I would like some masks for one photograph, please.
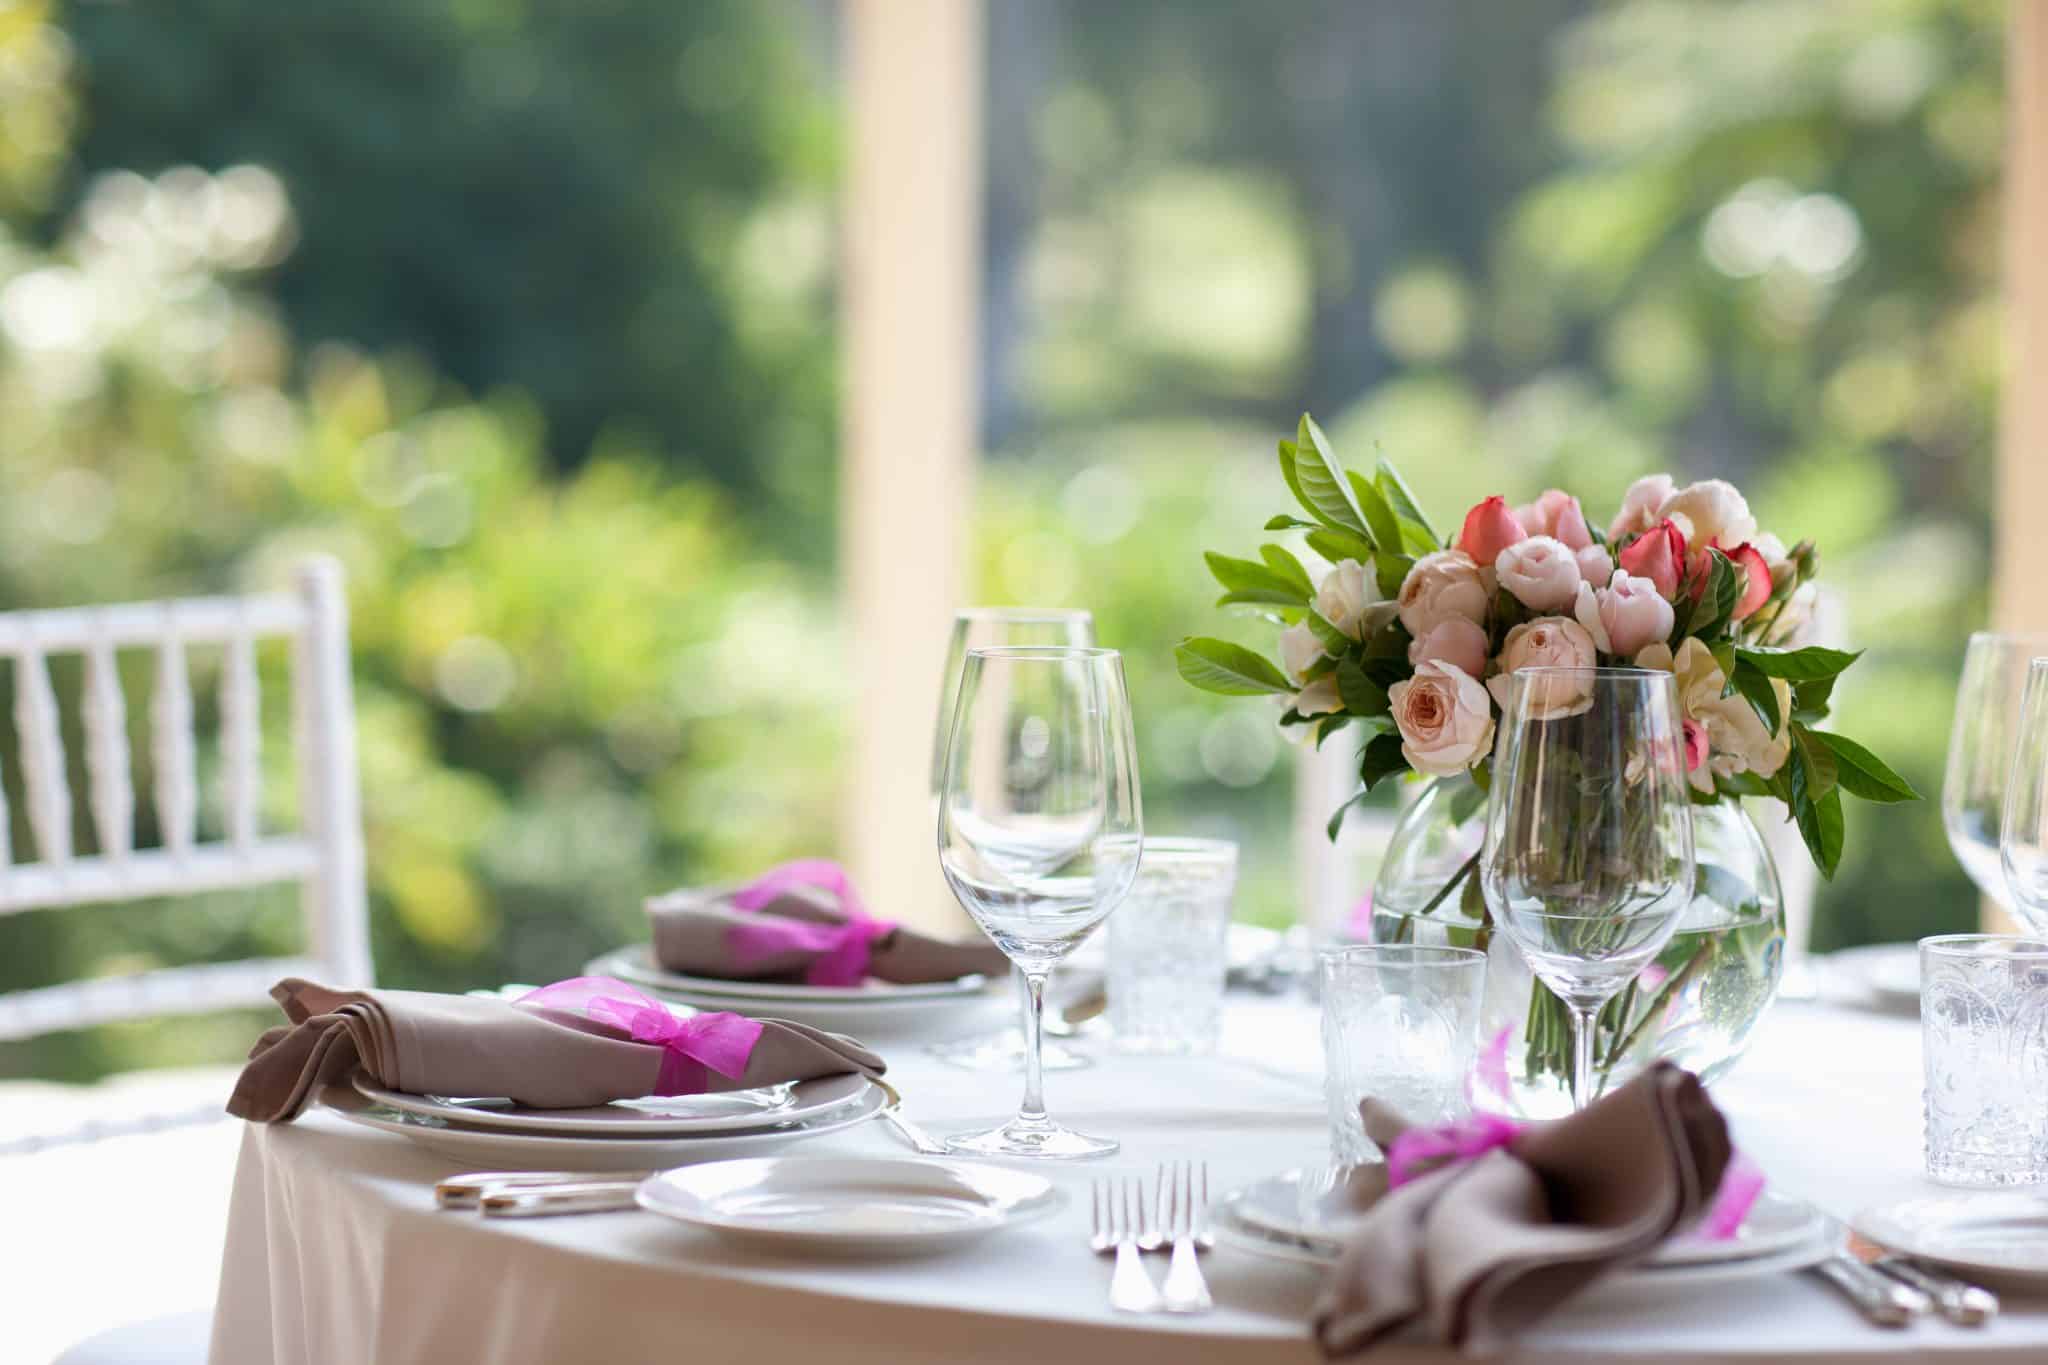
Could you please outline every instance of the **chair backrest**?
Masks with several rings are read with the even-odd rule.
[[[4,788],[0,786],[0,916],[29,909],[175,896],[299,881],[307,941],[304,956],[173,967],[0,994],[0,1040],[130,1018],[262,1003],[279,977],[303,974],[340,987],[372,984],[345,597],[339,564],[321,556],[297,567],[296,592],[0,613],[0,656],[12,660],[21,786],[32,847],[15,859]],[[293,733],[302,829],[293,834],[268,833],[261,824],[259,641],[289,639]],[[220,646],[219,737],[224,838],[200,841],[193,696],[186,651],[188,645]],[[153,801],[162,847],[134,847],[135,788],[117,649],[151,649],[155,674],[148,704]],[[46,660],[57,652],[82,655],[82,685],[77,707],[84,740],[85,802],[98,850],[82,856],[73,849],[73,803],[59,709]]]

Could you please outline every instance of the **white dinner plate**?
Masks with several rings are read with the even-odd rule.
[[[792,1083],[717,1094],[642,1098],[593,1107],[553,1110],[532,1108],[501,1099],[461,1099],[410,1094],[381,1087],[359,1071],[352,1078],[352,1086],[368,1100],[412,1114],[466,1128],[588,1137],[680,1137],[811,1120],[858,1101],[868,1089],[866,1078],[855,1072]]]
[[[1246,1228],[1327,1256],[1333,1255],[1360,1217],[1332,1194],[1335,1173],[1326,1167],[1290,1170],[1228,1193],[1223,1202]],[[1693,1267],[1785,1252],[1822,1235],[1825,1219],[1813,1206],[1767,1192],[1758,1198],[1734,1237],[1718,1240],[1689,1235],[1664,1242],[1643,1264],[1643,1268]]]
[[[1884,1009],[1907,1013],[1918,1013],[1920,992],[1918,946],[1912,943],[1870,945],[1840,950],[1826,955],[1821,961],[1867,990],[1875,1003]]]
[[[1831,1253],[1826,1239],[1817,1237],[1770,1253],[1695,1263],[1650,1263],[1617,1273],[1602,1285],[1632,1292],[1690,1288],[1704,1284],[1800,1270],[1826,1259]],[[1252,1254],[1327,1270],[1339,1257],[1334,1244],[1294,1240],[1242,1221],[1228,1205],[1218,1206],[1212,1221],[1219,1241]]]
[[[667,971],[654,961],[650,946],[643,944],[612,950],[589,963],[585,971],[677,993],[730,997],[737,1000],[778,1004],[790,1002],[847,1006],[887,1006],[911,1000],[968,996],[982,991],[988,984],[986,976],[975,974],[938,982],[902,984],[870,980],[855,986],[816,986],[800,983],[709,978]]]
[[[887,1101],[880,1089],[868,1084],[859,1101],[812,1120],[684,1138],[588,1137],[494,1131],[457,1126],[370,1101],[348,1086],[332,1085],[323,1092],[321,1101],[349,1120],[401,1136],[475,1169],[610,1171],[661,1169],[695,1162],[755,1156],[793,1142],[847,1129],[868,1120]]]
[[[638,1188],[638,1204],[652,1212],[751,1241],[854,1253],[906,1253],[948,1248],[1049,1213],[1061,1203],[1057,1189],[1041,1175],[969,1162],[868,1158],[791,1157],[724,1161],[656,1174]]]
[[[1864,1210],[1850,1222],[1856,1232],[1885,1248],[1981,1275],[2048,1279],[2048,1197],[2033,1193],[1987,1191],[1926,1196]]]

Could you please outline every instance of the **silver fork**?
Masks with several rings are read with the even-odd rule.
[[[1198,1313],[1210,1310],[1214,1304],[1198,1261],[1198,1233],[1207,1216],[1206,1162],[1202,1166],[1198,1185],[1194,1163],[1182,1161],[1170,1171],[1162,1166],[1161,1181],[1168,1207],[1160,1214],[1172,1243],[1171,1258],[1163,1286],[1163,1302],[1167,1312]]]
[[[1138,1182],[1098,1179],[1092,1183],[1092,1223],[1091,1248],[1100,1255],[1113,1251],[1116,1258],[1110,1289],[1111,1308],[1136,1314],[1161,1312],[1164,1301],[1143,1264],[1138,1244],[1142,1188]]]

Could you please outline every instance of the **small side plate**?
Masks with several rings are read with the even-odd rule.
[[[1977,1193],[1927,1196],[1867,1209],[1857,1214],[1850,1222],[1855,1232],[1888,1249],[1977,1275],[2048,1282],[2048,1198],[2034,1193],[1988,1191]]]

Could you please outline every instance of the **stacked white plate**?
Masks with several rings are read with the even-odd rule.
[[[872,1041],[879,1036],[939,1038],[1002,1022],[1015,1005],[1006,991],[992,989],[990,979],[977,974],[941,982],[904,984],[870,981],[852,987],[827,987],[784,982],[744,981],[698,977],[667,971],[654,962],[650,948],[643,944],[617,949],[593,959],[584,969],[587,975],[608,976],[631,983],[667,1001],[708,1009],[790,1020]]]
[[[753,1155],[863,1123],[886,1102],[882,1092],[863,1075],[847,1074],[723,1094],[638,1099],[585,1109],[534,1109],[505,1100],[406,1094],[386,1089],[358,1072],[347,1086],[329,1086],[322,1100],[353,1121],[399,1135],[470,1165],[485,1168],[597,1171],[646,1170]]]
[[[1689,1236],[1665,1242],[1642,1264],[1616,1277],[1618,1283],[1654,1287],[1785,1272],[1812,1265],[1828,1256],[1824,1216],[1807,1204],[1766,1193],[1757,1201],[1734,1238],[1714,1240]],[[1338,1175],[1329,1169],[1292,1170],[1225,1194],[1213,1212],[1218,1239],[1255,1254],[1326,1267],[1338,1260],[1358,1215],[1344,1208],[1341,1196],[1333,1193]]]

